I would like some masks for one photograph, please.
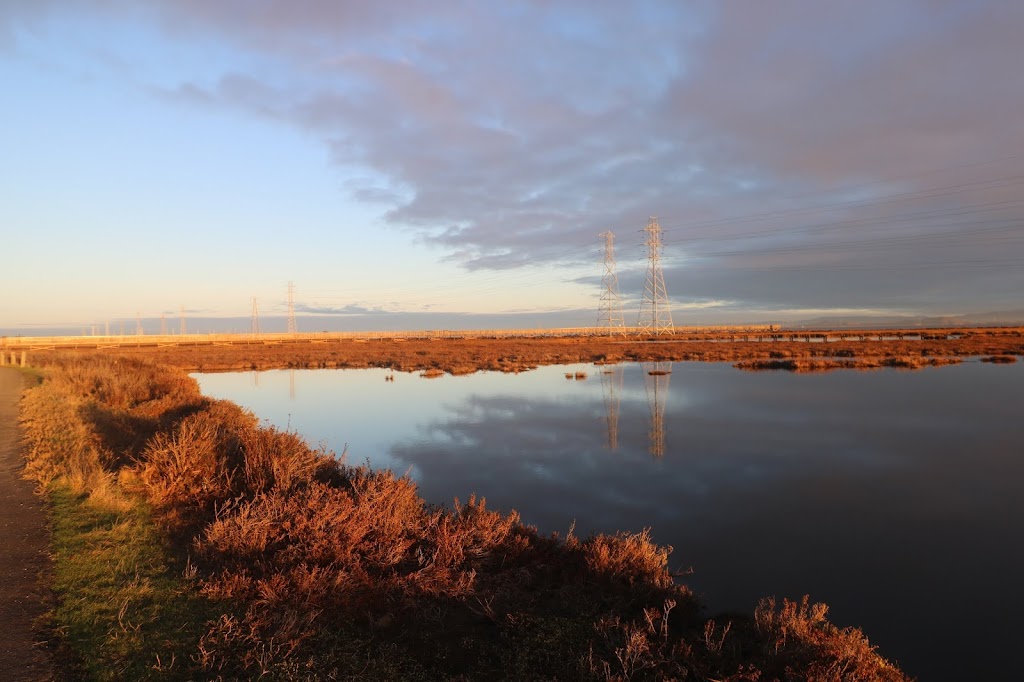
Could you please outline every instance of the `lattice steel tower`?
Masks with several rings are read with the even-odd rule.
[[[287,329],[288,333],[293,334],[297,333],[297,329],[294,306],[294,283],[289,280],[288,285],[287,313],[288,317],[287,323],[288,325]]]
[[[259,336],[261,331],[260,328],[258,305],[256,296],[252,298],[251,333],[256,336]]]
[[[648,248],[648,267],[646,275],[644,292],[640,307],[637,325],[641,334],[671,334],[674,330],[665,282],[660,260],[662,248],[661,229],[656,218],[652,216],[644,230],[648,234],[644,243]]]
[[[598,326],[607,328],[608,334],[624,333],[624,321],[617,277],[614,252],[614,233],[607,231],[599,235],[605,238],[604,259],[604,270],[599,307]]]

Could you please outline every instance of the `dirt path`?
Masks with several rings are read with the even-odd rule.
[[[42,504],[32,491],[32,485],[19,477],[22,465],[16,403],[25,384],[24,374],[9,368],[0,368],[0,670],[4,680],[30,681],[51,680],[53,676],[46,652],[36,642],[35,620],[45,612],[46,590],[40,577],[48,567],[48,536]]]

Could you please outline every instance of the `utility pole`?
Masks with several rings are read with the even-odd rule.
[[[641,334],[671,334],[674,330],[665,282],[660,260],[662,248],[661,230],[656,217],[651,217],[644,231],[648,234],[644,243],[648,248],[648,263],[643,298],[641,302],[637,325]]]
[[[141,321],[141,315],[137,310],[136,317],[136,335],[143,335],[144,332]]]
[[[252,306],[251,333],[255,336],[260,336],[260,327],[258,306],[256,296],[251,298]]]
[[[186,327],[185,310],[183,304],[180,307],[180,334],[185,336],[186,332]]]
[[[289,334],[293,334],[297,333],[297,327],[295,318],[294,303],[294,283],[289,280],[287,289],[288,295],[287,303],[288,325],[287,330]]]
[[[600,235],[605,238],[604,259],[604,270],[599,307],[598,322],[598,327],[606,327],[608,335],[612,335],[616,333],[624,333],[624,321],[621,304],[621,300],[616,272],[614,249],[614,233],[606,231]]]
[[[160,321],[160,335],[167,335],[167,326],[165,314],[161,312]]]

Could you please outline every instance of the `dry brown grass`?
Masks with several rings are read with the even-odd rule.
[[[903,680],[903,676],[897,669],[879,656],[860,630],[855,628],[840,629],[828,622],[826,618],[828,607],[820,603],[811,604],[805,595],[799,602],[786,599],[778,606],[774,598],[763,599],[755,611],[755,620],[758,632],[767,637],[767,646],[777,668],[787,671],[795,669],[803,670],[806,679],[822,682],[865,682],[879,680]]]
[[[1013,355],[994,355],[990,356],[982,357],[980,361],[984,362],[998,364],[1011,364],[1017,362],[1017,357]]]
[[[1024,327],[983,329],[888,330],[841,332],[824,330],[801,332],[801,337],[829,338],[829,342],[809,342],[789,339],[775,340],[769,333],[745,335],[681,333],[649,343],[647,339],[628,337],[410,340],[402,344],[389,341],[348,341],[280,343],[276,345],[188,346],[169,348],[121,348],[117,352],[123,356],[151,358],[188,370],[213,371],[283,368],[355,368],[378,367],[410,372],[437,369],[456,375],[481,370],[512,372],[524,371],[541,365],[635,361],[721,361],[736,362],[771,359],[897,358],[909,357],[960,358],[1002,355],[1024,355]],[[854,340],[858,338],[882,337],[886,340]],[[45,351],[38,351],[39,358],[49,354]]]
[[[906,356],[876,357],[807,359],[801,358],[747,360],[735,363],[734,367],[748,371],[771,370],[783,370],[801,373],[821,372],[839,369],[852,369],[863,370],[885,368],[914,369],[962,363],[962,359],[958,357],[936,357]]]
[[[599,535],[583,543],[582,548],[588,569],[597,575],[616,580],[624,580],[631,584],[649,584],[659,588],[670,588],[673,584],[673,579],[667,568],[669,555],[673,548],[659,546],[652,542],[649,529],[636,534],[623,532],[613,535]]]
[[[853,632],[836,629],[823,620],[824,611],[763,606],[752,619],[705,620],[693,595],[668,570],[669,549],[653,543],[648,531],[580,538],[547,537],[522,524],[516,512],[498,513],[473,496],[446,509],[426,506],[409,479],[344,464],[327,451],[311,448],[295,434],[259,426],[255,419],[232,404],[202,398],[195,383],[175,370],[138,360],[60,357],[46,367],[47,381],[25,400],[24,417],[30,436],[30,470],[42,484],[61,476],[93,495],[117,495],[127,487],[143,495],[163,523],[168,543],[191,556],[190,571],[203,594],[224,611],[208,622],[195,650],[181,653],[193,678],[356,679],[829,679],[834,670],[857,670],[856,680],[903,680]]]

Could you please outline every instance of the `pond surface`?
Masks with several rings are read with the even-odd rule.
[[[860,626],[880,651],[923,680],[1000,678],[1016,668],[1024,611],[1024,390],[1024,366],[971,363],[909,372],[894,369],[803,374],[739,371],[724,363],[695,363],[555,366],[515,375],[486,372],[429,379],[401,372],[386,382],[387,370],[297,370],[196,375],[205,394],[238,402],[275,426],[292,429],[340,453],[347,449],[347,461],[411,474],[427,501],[441,505],[477,492],[493,508],[518,511],[542,532],[565,531],[575,523],[577,535],[649,528],[658,543],[673,545],[672,566],[694,572],[682,580],[703,597],[710,611],[736,610],[749,614],[764,595],[828,602],[833,623]],[[671,372],[652,377],[651,368]]]

